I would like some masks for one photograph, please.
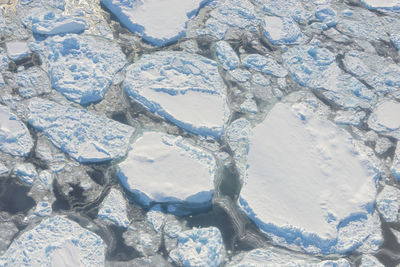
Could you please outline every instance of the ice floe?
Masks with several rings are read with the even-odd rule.
[[[250,135],[247,162],[247,175],[241,193],[239,204],[244,211],[259,227],[265,233],[281,244],[294,244],[309,252],[324,253],[341,253],[358,248],[369,235],[369,226],[361,230],[361,226],[368,224],[372,215],[376,192],[375,181],[379,174],[366,154],[358,150],[350,134],[325,119],[320,118],[312,112],[305,111],[298,105],[291,106],[285,103],[277,103],[269,113],[263,122],[255,127]]]
[[[85,110],[61,105],[51,101],[35,98],[30,101],[29,106],[28,123],[36,129],[45,133],[49,138],[53,144],[79,162],[102,162],[121,158],[125,156],[129,147],[129,143],[134,131],[134,128],[109,119],[104,116],[94,114]]]
[[[31,21],[31,27],[34,34],[46,36],[66,34],[69,33],[81,33],[85,31],[86,27],[86,21],[81,18],[74,17],[70,16],[64,16],[54,12],[55,11],[50,11],[43,14],[34,14],[30,17]]]
[[[69,264],[72,266],[103,266],[105,259],[105,245],[102,239],[98,235],[83,228],[77,223],[61,216],[56,216],[44,220],[38,225],[32,229],[28,230],[14,240],[3,256],[0,256],[0,265],[5,266],[67,266],[64,264]]]
[[[102,203],[99,210],[98,215],[99,218],[104,221],[109,221],[113,223],[118,226],[126,228],[129,226],[130,222],[127,216],[127,209],[125,200],[123,195],[118,189],[112,188]]]
[[[258,71],[265,74],[270,75],[272,75],[276,77],[283,77],[287,76],[288,72],[285,68],[278,63],[273,57],[269,56],[265,56],[257,54],[251,54],[247,56],[245,56],[242,60],[242,65],[251,70]]]
[[[181,137],[177,137],[157,132],[146,132],[132,144],[131,149],[126,160],[119,164],[119,179],[121,183],[127,190],[133,194],[134,200],[145,206],[149,207],[153,203],[162,203],[169,204],[168,210],[172,213],[183,214],[206,209],[210,207],[214,188],[214,177],[216,169],[216,163],[214,157],[208,152],[192,145]]]
[[[400,207],[400,190],[397,188],[393,186],[387,185],[385,185],[381,192],[378,195],[376,199],[376,203],[377,209],[380,213],[383,218],[384,219],[388,222],[397,222],[398,220],[398,215]]]
[[[126,61],[119,45],[106,39],[100,37],[85,35],[67,34],[63,36],[52,36],[41,42],[31,44],[32,49],[40,53],[47,66],[53,88],[60,92],[70,100],[83,105],[87,105],[94,102],[99,102],[104,96],[112,81],[115,74],[124,67]]]
[[[373,10],[386,11],[396,12],[400,12],[400,1],[396,0],[359,0],[363,5],[369,9]]]
[[[240,63],[239,59],[237,55],[228,42],[224,41],[218,41],[215,46],[217,59],[225,70],[232,70],[236,69],[239,65]]]
[[[39,67],[32,67],[28,69],[17,73],[16,76],[16,81],[19,87],[18,91],[19,91],[20,95],[26,98],[32,98],[30,97],[46,94],[51,92],[51,83],[47,73]]]
[[[219,138],[223,131],[229,116],[229,110],[227,105],[226,92],[226,87],[222,79],[219,74],[216,62],[199,55],[195,55],[184,52],[158,52],[152,54],[144,55],[136,62],[128,67],[126,71],[126,77],[123,86],[128,95],[135,101],[141,104],[150,111],[163,117],[167,120],[190,132],[206,136],[213,136]]]
[[[11,41],[5,43],[8,57],[12,60],[14,61],[18,61],[23,59],[29,56],[30,52],[27,42],[23,41]]]
[[[380,102],[375,108],[370,116],[368,120],[368,126],[372,129],[379,133],[386,135],[392,136],[400,140],[400,102],[393,100],[388,99]]]
[[[263,21],[264,36],[274,45],[297,44],[306,41],[306,37],[302,33],[300,29],[294,21],[290,18],[285,18],[273,16],[266,16]]]
[[[391,169],[392,172],[395,177],[399,182],[400,180],[400,146],[398,141],[397,146],[394,155],[393,159],[393,163]]]
[[[27,156],[31,150],[33,146],[33,141],[29,132],[25,125],[17,116],[10,112],[9,108],[0,104],[0,151],[10,154],[14,156]]]
[[[14,173],[17,177],[19,179],[23,182],[27,184],[32,185],[32,184],[37,177],[38,175],[35,166],[31,163],[20,163],[22,164],[17,164],[13,170]]]
[[[384,267],[384,265],[377,260],[378,259],[371,255],[363,255],[361,260],[360,267]]]

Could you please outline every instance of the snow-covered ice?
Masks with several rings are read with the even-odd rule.
[[[15,234],[18,233],[18,229],[14,223],[10,221],[4,221],[0,222],[0,255],[2,255],[4,253],[8,246],[11,242]],[[1,263],[1,256],[0,258],[0,265]],[[0,216],[2,215],[4,214],[0,214]]]
[[[51,80],[53,88],[60,92],[70,100],[83,105],[87,105],[102,100],[113,79],[114,75],[123,68],[126,62],[125,57],[118,44],[97,36],[71,34],[67,34],[63,36],[52,36],[41,42],[31,44],[32,49],[40,53],[47,66]]]
[[[221,234],[218,228],[212,227],[206,228],[194,228],[194,229],[185,231],[179,234],[178,239],[178,248],[170,252],[170,258],[176,263],[180,265],[189,267],[200,266],[206,266],[215,267],[220,266],[225,256],[225,251]]]
[[[294,20],[303,23],[307,21],[312,18],[312,13],[306,10],[301,2],[296,0],[288,0],[284,1],[278,0],[256,0],[256,4],[257,3],[261,6],[264,11],[272,15],[283,17],[290,17]]]
[[[13,170],[14,173],[17,177],[19,179],[23,182],[27,184],[32,185],[32,184],[37,177],[38,175],[35,166],[31,163],[19,163],[21,164],[17,164]]]
[[[102,203],[99,210],[98,215],[99,218],[104,221],[109,221],[113,223],[118,226],[126,228],[129,226],[130,222],[127,216],[127,209],[125,200],[123,194],[118,189],[112,188]]]
[[[359,240],[353,237],[358,235],[357,228],[351,228],[341,231],[347,226],[365,220],[364,224],[373,212],[373,205],[376,193],[375,180],[379,175],[366,155],[356,149],[355,144],[349,133],[324,119],[295,105],[293,107],[285,103],[277,103],[269,113],[263,122],[254,128],[249,138],[247,177],[241,192],[239,204],[244,211],[260,228],[265,234],[276,236],[279,242],[298,245],[308,252],[314,250],[319,253],[342,253],[348,250],[353,250],[362,244],[363,240]],[[358,241],[348,245],[348,240]]]
[[[33,141],[29,132],[26,126],[17,116],[10,112],[9,108],[0,104],[0,151],[10,154],[14,156],[27,156],[31,150],[33,146]]]
[[[247,56],[245,56],[242,60],[242,65],[251,70],[258,71],[268,75],[272,75],[278,77],[286,77],[288,73],[288,71],[276,61],[273,57],[269,56],[265,56],[257,54],[251,54]]]
[[[386,11],[396,12],[400,12],[400,1],[396,0],[359,0],[363,5],[369,9],[373,10]]]
[[[39,217],[48,217],[50,216],[52,212],[52,208],[51,203],[50,203],[47,201],[42,201],[38,203],[34,211],[34,215],[38,216]]]
[[[376,203],[377,209],[380,213],[383,218],[384,219],[388,222],[397,222],[398,220],[398,215],[400,207],[400,189],[397,188],[393,186],[387,185],[385,185],[381,192],[378,195],[376,199]]]
[[[8,170],[7,166],[5,166],[1,161],[0,164],[0,176],[2,176],[8,174],[9,170]]]
[[[315,12],[315,15],[317,19],[318,19],[325,24],[330,27],[334,27],[337,24],[338,20],[336,11],[331,7],[328,5],[322,5],[318,6]]]
[[[35,96],[46,94],[51,92],[51,83],[49,78],[47,74],[44,70],[40,68],[35,66],[23,71],[16,73],[16,81],[19,87],[18,91],[19,91],[20,95],[25,98],[29,98]]]
[[[399,181],[400,181],[400,146],[398,141],[396,148],[393,159],[393,163],[391,169],[392,172],[395,178]]]
[[[368,126],[372,129],[379,133],[386,135],[392,136],[400,140],[400,102],[393,100],[388,99],[380,102],[375,108],[370,116],[368,120]]]
[[[168,209],[171,213],[182,214],[189,213],[198,210],[203,210],[210,207],[214,189],[214,177],[216,169],[216,163],[214,157],[208,152],[198,147],[192,145],[181,137],[177,137],[157,132],[145,132],[131,147],[128,157],[123,162],[119,164],[119,180],[126,190],[132,193],[134,200],[145,206],[149,206],[154,202],[170,204]]]
[[[51,10],[49,13],[43,14],[40,18],[36,18],[36,17],[32,19],[32,32],[35,34],[47,36],[64,34],[71,33],[81,33],[85,31],[86,26],[86,22],[82,18],[78,18],[70,16],[65,16],[59,15]]]
[[[392,142],[387,138],[385,137],[381,137],[376,140],[375,148],[375,152],[379,154],[384,154],[389,148],[393,146]]]
[[[237,68],[238,67],[240,63],[239,58],[228,42],[224,41],[218,41],[215,46],[217,59],[225,70],[233,70]]]
[[[296,23],[290,18],[279,17],[273,16],[266,16],[263,21],[263,25],[264,35],[271,43],[275,45],[296,44],[306,41],[306,37],[302,33],[300,29]]]
[[[363,255],[361,260],[360,267],[384,267],[384,265],[378,261],[378,259],[371,255]]]
[[[77,223],[61,216],[56,216],[44,220],[38,225],[32,229],[28,230],[14,240],[4,255],[0,256],[0,265],[5,266],[103,266],[105,259],[105,245],[102,239],[98,235],[83,228]]]
[[[49,138],[53,144],[72,157],[79,162],[102,162],[121,158],[125,156],[129,147],[129,143],[134,131],[134,128],[109,119],[104,116],[98,115],[91,113],[86,110],[61,105],[51,101],[35,98],[30,101],[29,106],[28,123],[36,129],[45,133]]]
[[[350,110],[340,110],[337,112],[335,117],[334,120],[337,124],[348,125],[358,126],[362,120],[366,115],[367,114],[363,111],[357,111],[353,109],[348,109]]]
[[[161,1],[154,0],[144,1],[105,0],[101,0],[101,3],[116,16],[121,23],[131,31],[140,35],[148,42],[156,46],[163,46],[180,39],[186,35],[187,22],[194,16],[195,16],[200,8],[209,2],[209,0],[189,0],[183,2],[179,0]]]
[[[226,87],[222,79],[219,74],[216,62],[201,56],[184,52],[157,52],[152,54],[144,55],[136,62],[128,67],[126,71],[126,77],[123,86],[128,95],[135,101],[141,104],[150,111],[163,117],[167,120],[188,131],[201,135],[219,137],[222,133],[229,116],[229,110],[227,105],[226,92]]]
[[[23,41],[11,41],[5,43],[8,57],[12,60],[14,61],[18,61],[28,57],[30,52],[29,49],[27,42]]]

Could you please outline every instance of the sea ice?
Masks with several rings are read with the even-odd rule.
[[[261,72],[265,74],[272,75],[276,77],[286,77],[288,73],[286,69],[279,64],[275,59],[270,56],[265,56],[257,54],[252,54],[245,56],[242,60],[242,64],[248,69]]]
[[[39,51],[47,66],[53,87],[55,89],[60,92],[70,100],[83,105],[87,105],[101,100],[109,87],[115,74],[125,66],[125,57],[117,43],[95,36],[71,34],[67,34],[63,36],[52,36],[41,42],[32,44],[31,48],[36,51]]]
[[[351,109],[347,110],[341,110],[337,111],[336,115],[334,119],[334,120],[337,124],[348,125],[358,126],[362,120],[366,115],[367,114],[363,111],[358,111]]]
[[[286,17],[286,18],[290,17],[294,20],[301,23],[305,23],[313,17],[311,13],[305,9],[301,2],[296,0],[288,0],[284,1],[280,0],[255,0],[262,8],[266,12],[273,15],[281,17]]]
[[[290,18],[285,18],[273,16],[266,16],[263,21],[263,25],[264,35],[271,43],[275,45],[296,44],[304,42],[307,39],[303,35],[296,23]]]
[[[383,189],[378,195],[376,199],[376,205],[378,210],[383,218],[388,222],[397,222],[398,218],[398,215],[400,207],[400,190],[393,186],[387,185],[385,185]]]
[[[14,156],[27,156],[31,150],[33,146],[33,142],[29,132],[27,128],[23,122],[19,120],[19,118],[12,113],[10,111],[8,107],[0,105],[0,151],[10,154]]]
[[[129,226],[130,222],[127,216],[127,209],[125,199],[123,195],[118,189],[112,188],[107,196],[102,203],[98,213],[98,217],[102,220],[111,222],[118,226],[126,228]]]
[[[315,12],[315,14],[316,18],[325,23],[327,26],[332,27],[336,26],[338,20],[336,12],[333,8],[328,5],[321,5],[319,6],[318,6]]]
[[[183,2],[179,0],[161,1],[153,0],[145,1],[103,0],[100,2],[116,16],[121,23],[131,31],[139,34],[146,41],[156,46],[163,46],[180,39],[186,35],[186,30],[187,22],[194,16],[195,16],[200,8],[209,2],[209,0],[189,0]]]
[[[71,33],[81,33],[85,31],[86,26],[86,22],[81,18],[75,18],[77,17],[58,15],[60,14],[50,11],[44,14],[39,17],[32,18],[32,32],[35,34],[47,36],[64,34]]]
[[[240,63],[239,58],[228,42],[224,41],[218,41],[215,46],[217,59],[225,70],[233,70],[237,68],[238,67]]]
[[[126,78],[123,84],[124,89],[133,100],[138,102],[150,111],[163,117],[167,120],[190,132],[206,136],[213,136],[219,138],[223,131],[229,116],[229,110],[227,105],[226,92],[226,87],[222,79],[219,74],[216,62],[198,55],[191,54],[184,52],[156,52],[156,53],[145,55],[136,62],[128,67],[126,71]]]
[[[370,255],[363,255],[361,261],[360,267],[384,267],[384,265],[379,262],[374,256]]]
[[[400,181],[400,145],[398,141],[396,149],[394,154],[393,163],[391,170],[393,174],[398,181]]]
[[[170,252],[170,258],[176,263],[180,265],[189,267],[200,266],[205,266],[216,267],[221,265],[225,255],[225,251],[221,234],[218,228],[212,227],[195,229],[185,231],[179,234],[178,239],[178,248]]]
[[[157,132],[146,132],[132,144],[131,149],[126,160],[119,164],[119,179],[122,185],[133,195],[133,199],[142,205],[148,207],[153,203],[162,203],[169,204],[169,212],[177,214],[189,213],[198,210],[206,209],[210,207],[214,189],[214,177],[216,169],[216,163],[214,157],[208,152],[192,145],[181,137],[177,137]]]
[[[106,245],[98,235],[83,228],[77,223],[61,216],[56,216],[44,220],[38,225],[32,229],[28,230],[14,240],[4,255],[0,256],[0,265],[5,266],[100,266],[104,266]]]
[[[38,175],[35,166],[31,163],[20,163],[22,164],[17,164],[13,170],[14,174],[23,182],[27,184],[32,185],[32,184],[37,177]]]
[[[377,153],[381,155],[385,153],[389,148],[393,146],[392,142],[387,138],[385,137],[381,137],[376,140],[375,151]]]
[[[387,99],[380,102],[375,108],[370,116],[368,120],[368,126],[375,131],[382,134],[392,136],[400,140],[400,116],[397,115],[400,114],[400,102],[393,100]]]
[[[9,170],[8,170],[7,166],[5,166],[1,161],[0,164],[0,176],[2,176],[8,174]]]
[[[46,94],[51,92],[51,83],[47,73],[38,67],[34,66],[26,70],[16,73],[16,81],[19,87],[19,94],[25,98],[32,98],[30,97]]]
[[[30,50],[29,52],[29,48],[26,42],[24,41],[11,41],[5,43],[8,57],[12,60],[14,61],[18,61],[23,59],[29,56]]]
[[[396,12],[400,12],[400,1],[396,0],[359,0],[363,5],[369,9],[373,10],[386,11]]]
[[[48,136],[52,143],[56,146],[79,162],[101,162],[121,158],[125,156],[129,146],[129,142],[134,130],[132,127],[125,125],[102,116],[91,113],[83,109],[78,109],[71,107],[65,106],[46,100],[35,98],[30,101],[29,106],[28,123],[38,130],[43,132]]]
[[[38,203],[37,203],[36,207],[34,211],[34,215],[38,216],[39,217],[48,217],[50,216],[52,212],[52,208],[51,203],[50,203],[47,201],[42,201]]]
[[[238,204],[244,211],[260,228],[264,232],[280,244],[292,244],[302,247],[305,251],[313,253],[344,253],[360,246],[369,235],[371,226],[362,227],[370,222],[376,192],[375,183],[378,173],[365,153],[358,150],[350,134],[316,113],[305,110],[298,104],[292,106],[286,103],[277,103],[262,123],[256,126],[250,134],[247,161],[247,174]]]
[[[18,232],[18,229],[15,224],[11,221],[0,221],[0,255],[4,253],[14,237]],[[0,219],[2,216],[4,214],[0,214]],[[1,256],[0,257],[0,265],[1,263]]]

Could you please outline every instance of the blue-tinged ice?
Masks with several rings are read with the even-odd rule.
[[[360,124],[362,120],[366,115],[367,114],[363,111],[359,111],[352,109],[348,109],[350,110],[338,110],[334,118],[335,123],[342,125],[351,125],[356,126],[360,125]]]
[[[83,228],[78,223],[61,216],[57,216],[45,219],[40,224],[33,228],[27,230],[15,239],[6,251],[4,255],[0,256],[0,265],[3,266],[94,266],[104,266],[106,245],[98,235]]]
[[[56,8],[62,10],[66,9],[65,8],[66,2],[65,0],[20,0],[19,3],[20,5],[25,6],[39,6]]]
[[[236,69],[239,65],[240,63],[239,58],[228,42],[224,41],[218,41],[215,46],[217,59],[222,66],[224,70],[232,70]]]
[[[382,263],[381,264],[377,258],[371,255],[363,255],[361,260],[360,267],[384,267],[384,265]]]
[[[33,142],[29,131],[25,125],[17,116],[10,112],[9,108],[0,104],[0,151],[10,154],[14,156],[27,156],[31,150],[33,146]]]
[[[126,72],[126,78],[123,83],[123,87],[130,98],[135,101],[141,104],[147,109],[189,132],[205,136],[211,136],[219,138],[223,132],[226,123],[229,117],[229,109],[227,103],[227,89],[218,71],[216,62],[201,56],[184,52],[171,52],[167,51],[145,55],[133,64],[127,67]]]
[[[372,10],[384,11],[395,12],[400,12],[400,1],[396,0],[387,0],[381,1],[383,0],[359,0],[361,3],[363,5],[369,9]]]
[[[209,0],[192,0],[182,1],[178,0],[162,1],[154,0],[144,1],[132,0],[134,1],[116,0],[101,0],[101,3],[113,14],[117,17],[120,22],[132,32],[137,33],[145,40],[155,46],[164,46],[180,39],[186,36],[186,29],[188,21],[197,14],[200,8],[209,2]]]
[[[400,50],[400,34],[394,33],[390,35],[390,40],[397,50]]]
[[[298,25],[290,18],[279,17],[273,16],[266,16],[263,21],[263,32],[265,37],[274,45],[298,44],[307,41],[307,37],[303,35]]]
[[[392,172],[395,178],[399,181],[400,181],[400,146],[398,142],[393,159],[393,163],[391,169]]]
[[[40,190],[45,191],[51,191],[51,190],[53,187],[54,174],[48,170],[44,170],[40,172],[38,176],[35,180],[33,184],[38,186],[36,187]]]
[[[121,191],[114,188],[112,188],[100,206],[98,214],[98,218],[104,221],[108,221],[120,227],[126,228],[129,226],[130,222],[127,216],[127,205],[124,197]]]
[[[24,59],[28,57],[30,53],[30,51],[28,45],[26,41],[11,41],[5,43],[7,54],[10,59],[14,61],[19,61]]]
[[[289,18],[290,16],[294,20],[301,23],[305,23],[313,17],[313,14],[306,10],[300,1],[294,0],[288,0],[284,1],[278,0],[256,0],[256,3],[262,7],[263,11],[276,16]]]
[[[397,139],[400,139],[400,102],[390,99],[382,99],[375,107],[369,117],[368,122],[368,126],[372,129],[378,133],[385,135],[391,136]]]
[[[327,26],[332,27],[336,26],[337,22],[338,24],[338,19],[336,11],[330,6],[328,5],[319,5],[316,9],[315,13],[315,17],[319,20],[327,25]]]
[[[288,71],[281,65],[271,56],[265,56],[257,54],[252,54],[245,56],[242,60],[242,62],[243,66],[251,70],[256,71],[277,77],[286,77],[288,73]]]
[[[0,176],[2,176],[8,174],[9,170],[6,165],[4,165],[1,161],[0,163]]]
[[[29,98],[40,95],[47,94],[51,92],[51,83],[47,73],[39,67],[35,66],[25,70],[21,71],[16,74],[16,81],[19,88],[18,90],[20,95],[25,98]]]
[[[181,266],[189,267],[202,266],[217,267],[221,265],[225,256],[225,251],[222,237],[218,228],[212,227],[206,228],[194,228],[194,229],[185,231],[179,234],[178,239],[178,247],[170,253],[170,258],[177,264]]]
[[[126,62],[125,57],[119,45],[106,39],[100,37],[85,35],[67,34],[64,36],[52,36],[41,42],[32,44],[31,48],[40,53],[48,69],[53,88],[60,92],[70,100],[83,105],[87,105],[101,100],[112,82],[114,75],[123,68]]]
[[[47,217],[51,216],[52,210],[52,204],[47,201],[42,201],[38,202],[34,211],[34,215],[38,217]]]
[[[35,98],[30,101],[29,106],[28,123],[37,130],[45,133],[54,145],[69,155],[77,161],[86,163],[93,162],[102,162],[121,158],[125,156],[129,146],[129,142],[134,132],[134,128],[120,123],[102,116],[91,113],[83,109],[79,109],[62,105],[46,100]]]
[[[31,163],[19,163],[14,167],[13,172],[17,177],[19,179],[23,182],[29,185],[32,185],[38,175],[35,166]]]
[[[162,203],[168,205],[168,211],[173,214],[182,215],[206,210],[211,207],[211,201],[214,190],[214,178],[216,170],[216,163],[213,155],[205,150],[195,146],[186,141],[181,137],[177,137],[157,132],[146,132],[141,136],[132,145],[127,158],[123,162],[118,165],[118,173],[120,182],[125,189],[131,193],[132,200],[146,207],[150,207],[154,203]]]
[[[378,195],[376,200],[376,204],[377,208],[383,219],[387,221],[388,222],[396,222],[398,221],[398,217],[400,206],[400,189],[397,188],[393,186],[387,185],[385,185],[382,190]]]

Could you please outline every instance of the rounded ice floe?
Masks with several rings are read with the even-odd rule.
[[[400,1],[398,0],[359,0],[361,3],[362,4],[369,9],[374,10],[387,11],[396,12],[400,12]]]
[[[54,145],[78,161],[86,163],[93,162],[102,162],[121,158],[125,156],[129,147],[129,143],[134,131],[132,127],[125,125],[102,116],[91,113],[85,110],[61,105],[47,100],[37,98],[33,98],[29,104],[28,123],[33,126],[36,130],[44,132],[49,138]]]
[[[214,190],[214,178],[216,166],[214,157],[209,153],[201,149],[190,144],[181,137],[177,137],[157,132],[146,132],[132,144],[131,149],[126,160],[119,164],[119,179],[122,185],[133,195],[133,199],[143,205],[148,207],[153,203],[162,203],[169,204],[169,212],[177,214],[188,213],[209,208]]]
[[[187,267],[201,266],[218,267],[222,262],[225,255],[225,251],[221,234],[218,228],[212,227],[206,228],[196,228],[180,233],[178,237],[178,247],[170,253],[170,258],[177,264]]]
[[[360,246],[369,235],[369,224],[376,192],[375,181],[379,174],[373,165],[368,155],[358,149],[350,134],[333,123],[311,112],[307,113],[302,112],[299,105],[292,106],[285,103],[277,103],[262,123],[256,126],[250,134],[247,161],[247,177],[244,182],[239,201],[240,207],[260,228],[265,233],[280,245],[296,245],[311,253],[344,253],[355,249]]]
[[[126,69],[126,80],[122,83],[127,94],[135,101],[141,104],[150,111],[163,117],[167,120],[190,132],[206,136],[213,136],[219,138],[223,131],[229,116],[229,109],[227,105],[226,92],[226,87],[222,79],[219,74],[216,62],[199,55],[190,54],[185,52],[159,52],[146,55]]]
[[[320,5],[315,12],[315,14],[316,18],[323,22],[328,26],[330,27],[334,27],[337,24],[338,20],[337,15],[335,10],[328,5]]]
[[[32,184],[37,177],[38,175],[35,166],[31,163],[20,163],[22,164],[17,164],[13,170],[14,173],[17,177],[19,179],[23,182],[27,184],[32,185]]]
[[[224,41],[218,41],[215,46],[217,59],[225,70],[231,70],[236,69],[239,65],[239,58],[228,42]]]
[[[392,136],[400,140],[400,102],[393,100],[385,100],[378,104],[373,111],[368,120],[368,126],[372,129],[379,133],[380,133]]]
[[[85,105],[102,100],[102,99],[110,85],[115,74],[125,66],[125,57],[117,43],[95,36],[71,34],[67,34],[63,36],[52,36],[41,42],[32,44],[31,48],[41,54],[43,59],[47,66],[53,87],[70,100],[80,104]]]
[[[122,227],[126,228],[129,226],[130,222],[127,216],[127,209],[125,200],[123,194],[119,190],[112,188],[107,196],[102,203],[98,213],[98,217],[102,220],[106,221],[110,221],[116,225]]]
[[[271,43],[275,45],[294,44],[301,43],[306,40],[296,23],[290,18],[285,18],[273,16],[266,16],[263,21],[263,25],[264,35]]]
[[[393,186],[387,185],[385,185],[383,189],[378,195],[376,199],[376,205],[379,212],[383,218],[384,219],[388,222],[397,222],[400,206],[400,190]]]
[[[261,72],[265,74],[272,75],[278,77],[286,77],[288,73],[288,71],[282,66],[273,58],[270,56],[265,56],[257,54],[252,54],[245,56],[242,60],[242,64],[248,69]]]
[[[14,61],[18,61],[23,59],[29,56],[29,52],[30,54],[29,48],[26,42],[24,41],[10,41],[12,42],[7,42],[5,43],[8,57],[12,60]]]
[[[56,216],[44,220],[38,225],[32,229],[28,230],[14,240],[4,255],[0,256],[0,264],[5,264],[1,266],[97,266],[104,266],[106,245],[98,235],[83,228],[77,223],[61,216]]]
[[[0,105],[0,151],[10,154],[14,156],[27,156],[32,148],[33,146],[33,142],[29,132],[27,128],[23,122],[19,120],[19,118],[12,113],[10,111],[8,107]]]
[[[185,36],[187,23],[197,13],[200,8],[211,0],[194,0],[182,1],[178,0],[160,1],[156,0],[142,1],[132,0],[134,1],[114,0],[101,0],[101,3],[112,13],[116,16],[121,23],[131,31],[137,33],[142,36],[144,40],[156,46],[162,46],[178,40]]]

